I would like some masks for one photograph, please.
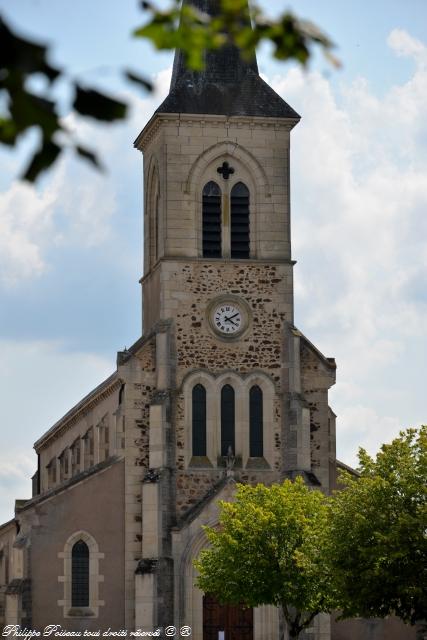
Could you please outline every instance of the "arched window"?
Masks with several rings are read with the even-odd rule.
[[[57,558],[63,561],[63,575],[58,576],[58,580],[63,586],[63,598],[57,602],[62,607],[63,617],[74,617],[89,616],[94,618],[98,617],[100,607],[106,606],[104,601],[99,599],[99,584],[104,582],[104,576],[100,571],[100,561],[105,559],[104,553],[100,552],[97,542],[88,532],[81,530],[73,533],[65,543],[63,550],[58,552]]]
[[[148,213],[149,217],[148,222],[148,243],[149,265],[151,267],[156,263],[159,257],[159,216],[160,194],[160,182],[157,167],[154,167],[149,181],[148,194]]]
[[[154,215],[153,228],[154,236],[153,257],[153,261],[156,262],[159,256],[159,202],[160,196],[158,190],[155,195],[154,210]]]
[[[231,194],[231,258],[239,258],[244,259],[250,257],[250,241],[249,218],[249,190],[242,182],[238,182],[232,189]]]
[[[259,386],[255,385],[250,390],[250,405],[249,409],[250,417],[250,457],[263,457],[263,393]]]
[[[203,229],[203,257],[210,258],[220,258],[222,254],[221,229],[221,190],[217,183],[210,181],[205,186],[203,190],[203,221],[202,225]]]
[[[193,389],[192,394],[192,456],[206,456],[206,390],[204,386],[198,383]]]
[[[72,549],[72,574],[71,597],[71,607],[89,607],[89,549],[87,545],[83,540],[79,540],[74,545]]]
[[[228,453],[230,446],[234,455],[235,453],[235,393],[233,388],[229,385],[225,385],[221,391],[221,455],[225,457]]]

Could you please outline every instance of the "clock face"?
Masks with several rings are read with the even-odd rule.
[[[230,336],[234,335],[240,332],[243,327],[242,311],[235,303],[223,303],[216,306],[213,311],[213,325],[218,332],[225,336],[229,335]]]

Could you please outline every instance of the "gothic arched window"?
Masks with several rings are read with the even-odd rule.
[[[71,607],[89,607],[89,549],[87,545],[83,540],[79,540],[73,545],[72,552],[72,568],[71,591]]]
[[[148,228],[146,234],[148,241],[147,252],[148,250],[148,266],[151,267],[156,263],[159,257],[159,244],[160,222],[159,218],[160,212],[160,181],[157,166],[154,166],[148,181],[148,199],[147,203],[148,219]]]
[[[202,217],[203,239],[203,257],[210,258],[220,258],[222,254],[221,229],[221,190],[216,182],[210,181],[205,186],[203,190],[203,213]]]
[[[235,453],[235,393],[233,388],[229,385],[225,385],[221,391],[221,456],[227,456],[230,446],[234,455]]]
[[[231,246],[231,258],[239,258],[244,259],[250,257],[250,240],[249,217],[249,190],[242,182],[238,182],[231,190]]]
[[[250,448],[250,457],[263,457],[263,393],[259,386],[255,385],[250,390],[250,404],[249,408],[250,420]]]
[[[193,389],[192,394],[192,456],[206,456],[206,390],[204,386],[198,383]]]
[[[153,262],[156,262],[159,256],[159,203],[160,195],[158,190],[155,195],[154,208],[153,231],[154,236],[153,249]]]

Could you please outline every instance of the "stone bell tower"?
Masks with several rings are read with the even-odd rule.
[[[334,417],[328,406],[328,389],[335,381],[335,361],[326,358],[294,327],[293,280],[290,229],[290,132],[300,119],[297,113],[260,78],[256,59],[245,63],[234,46],[205,53],[205,70],[197,72],[186,69],[181,51],[176,53],[169,94],[134,143],[144,154],[144,275],[142,279],[144,337],[154,336],[156,372],[150,407],[149,470],[142,488],[142,559],[136,578],[136,625],[149,629],[173,619],[175,626],[189,625],[196,639],[217,638],[216,631],[233,623],[240,637],[256,640],[277,638],[279,619],[275,608],[262,607],[245,616],[230,616],[219,606],[215,609],[194,585],[193,559],[206,543],[202,526],[217,522],[217,499],[232,499],[235,482],[270,484],[299,473],[309,482],[329,491],[330,469],[334,456]],[[191,0],[192,5],[213,16],[218,12],[218,0]]]

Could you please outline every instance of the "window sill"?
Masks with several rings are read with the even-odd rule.
[[[264,457],[249,457],[246,464],[246,469],[269,469],[271,468],[267,461],[266,461]]]
[[[190,461],[189,466],[189,468],[195,469],[199,468],[200,469],[211,469],[214,467],[207,456],[193,456]]]
[[[95,617],[95,612],[89,607],[73,607],[68,610],[68,611],[66,615],[67,619],[68,617],[77,618],[86,618]]]

